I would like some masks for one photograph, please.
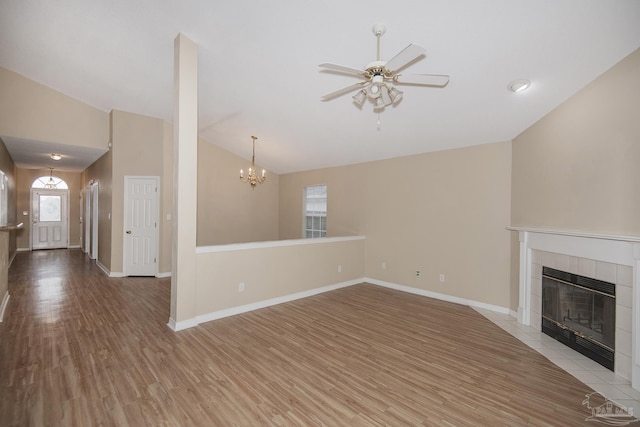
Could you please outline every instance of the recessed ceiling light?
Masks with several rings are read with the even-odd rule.
[[[56,160],[57,161],[62,159],[62,155],[54,153],[53,152],[50,156],[50,157],[52,160]]]
[[[520,80],[515,80],[509,83],[507,87],[511,91],[516,93],[521,92],[529,88],[531,84],[530,81],[523,79],[518,79]]]

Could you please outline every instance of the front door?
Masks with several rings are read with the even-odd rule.
[[[68,208],[68,190],[32,189],[32,249],[43,249],[64,248],[68,248],[68,229],[69,225]]]
[[[124,276],[155,276],[157,272],[158,198],[158,177],[147,177],[125,176],[125,186],[124,251]]]

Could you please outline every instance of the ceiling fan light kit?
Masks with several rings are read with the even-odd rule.
[[[366,66],[363,70],[331,63],[325,63],[318,65],[328,70],[352,75],[360,77],[363,81],[323,96],[322,100],[327,101],[358,89],[358,92],[352,97],[354,104],[361,109],[368,98],[373,104],[376,112],[382,112],[387,106],[396,105],[400,102],[403,96],[403,92],[396,88],[395,84],[400,84],[436,87],[444,87],[448,84],[449,76],[445,75],[417,74],[399,74],[400,70],[404,68],[425,54],[425,49],[415,44],[410,44],[404,49],[387,62],[380,59],[380,38],[386,31],[386,26],[382,24],[375,24],[372,30],[377,39],[377,59]]]

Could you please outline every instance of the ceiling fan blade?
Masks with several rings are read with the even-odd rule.
[[[395,72],[399,70],[407,65],[425,53],[427,51],[422,47],[415,44],[410,44],[395,56],[385,63],[385,67],[388,71]]]
[[[419,85],[443,87],[447,85],[449,81],[449,75],[416,74],[411,74],[405,75],[399,74],[394,76],[393,81],[399,84]]]
[[[322,97],[322,101],[328,101],[335,98],[343,95],[353,91],[363,86],[363,85],[368,82],[364,81],[363,81],[338,90],[331,93],[327,94]]]
[[[364,70],[360,70],[355,68],[329,63],[323,63],[318,66],[324,68],[331,70],[349,74],[350,74],[362,76],[364,75]]]

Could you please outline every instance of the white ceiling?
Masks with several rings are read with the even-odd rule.
[[[23,168],[53,168],[57,170],[77,172],[82,172],[92,163],[106,153],[107,149],[101,149],[69,145],[52,142],[39,141],[9,136],[0,136],[17,166]],[[63,155],[61,159],[56,161],[51,159],[51,155],[55,153]]]
[[[511,139],[640,46],[640,0],[393,0],[254,1],[186,0],[61,0],[49,3],[38,0],[1,0],[0,9],[0,65],[103,110],[118,109],[173,120],[173,41],[180,31],[199,45],[199,124],[201,137],[247,159],[251,156],[251,135],[258,136],[256,159],[261,166],[282,173],[374,160]],[[359,68],[376,59],[376,41],[370,28],[380,21],[388,27],[382,39],[382,59],[389,59],[411,42],[427,48],[427,56],[406,69],[408,73],[450,74],[450,84],[442,89],[403,85],[404,100],[380,114],[380,130],[371,105],[358,109],[347,95],[322,103],[321,96],[356,82],[356,77],[323,71],[317,65],[326,61]],[[510,81],[525,78],[533,83],[527,92],[515,94],[505,88]]]

